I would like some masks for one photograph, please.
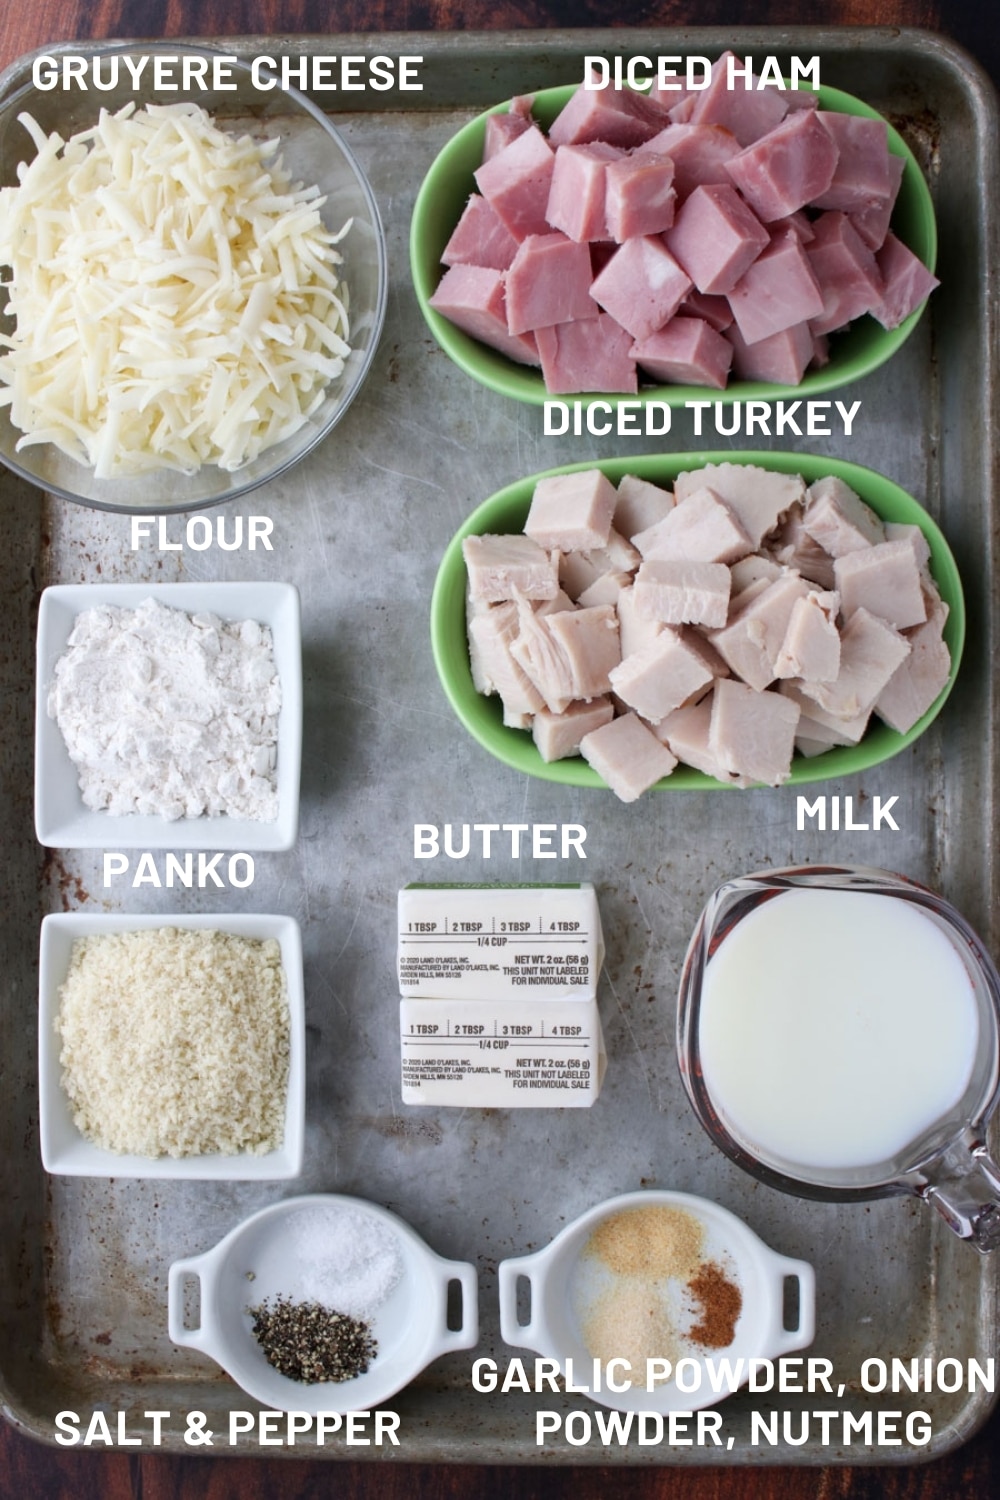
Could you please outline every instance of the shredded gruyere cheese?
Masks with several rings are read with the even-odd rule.
[[[338,280],[339,244],[350,224],[335,235],[321,223],[319,188],[294,184],[276,156],[278,141],[260,143],[224,132],[194,103],[103,111],[97,125],[64,141],[56,132],[47,137],[28,113],[18,116],[36,144],[37,156],[18,167],[19,185],[0,189],[0,263],[12,267],[7,312],[16,321],[12,337],[0,335],[0,403],[9,405],[12,424],[24,433],[17,446],[48,442],[93,468],[98,477],[126,476],[165,467],[191,473],[206,462],[233,471],[296,431],[321,402],[328,382],[340,375],[350,350],[346,287]]]

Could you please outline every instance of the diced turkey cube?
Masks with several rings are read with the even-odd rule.
[[[882,618],[861,607],[852,614],[841,634],[841,670],[834,683],[798,683],[801,691],[822,709],[836,718],[849,721],[869,712],[896,669],[910,653],[910,642]]]
[[[690,279],[659,237],[639,236],[620,247],[592,283],[590,293],[594,300],[636,339],[642,339],[672,318],[691,285]]]
[[[552,713],[562,713],[578,695],[574,691],[572,668],[550,628],[551,622],[559,616],[542,616],[534,614],[529,605],[523,602],[518,605],[519,621],[518,635],[510,643],[511,654],[542,699],[545,707]]]
[[[862,607],[877,615],[899,630],[923,623],[927,613],[920,572],[912,545],[906,539],[879,544],[847,554],[835,560],[835,575],[845,621]]]
[[[663,327],[632,346],[631,353],[634,360],[655,380],[667,383],[694,384],[723,390],[727,383],[733,352],[731,344],[701,318],[676,315]]]
[[[711,185],[696,188],[684,202],[678,212],[672,229],[666,234],[666,243],[699,292],[715,294],[728,293],[769,243],[769,234],[731,186]]]
[[[484,197],[473,194],[440,258],[445,266],[472,265],[503,271],[509,267],[517,251],[518,244]]]
[[[709,752],[728,774],[750,784],[755,782],[775,786],[783,784],[790,776],[796,729],[800,714],[798,706],[777,693],[756,692],[745,684],[725,678],[715,685],[709,736]]]
[[[551,394],[610,391],[634,394],[638,388],[637,367],[631,352],[633,338],[611,315],[597,311],[591,301],[591,317],[537,329],[535,339],[547,391]]]
[[[506,306],[508,330],[511,334],[521,334],[551,325],[595,317],[594,304],[590,297],[591,271],[589,248],[586,244],[577,244],[559,232],[528,236],[523,240],[506,275]]]
[[[825,123],[826,116],[819,111],[793,111],[775,127],[727,163],[727,170],[734,184],[758,217],[766,224],[784,218],[814,201],[831,186],[840,150]]]
[[[731,565],[731,607],[735,607],[741,593],[751,584],[761,581],[769,583],[782,576],[783,570],[779,564],[763,554],[753,553]]]
[[[724,625],[727,617],[731,583],[729,568],[722,564],[684,560],[642,562],[633,589],[635,606],[640,617],[661,621],[665,624],[700,624],[710,628]]]
[[[563,611],[548,617],[546,622],[552,639],[558,644],[569,667],[573,699],[588,701],[609,691],[609,674],[621,661],[617,615],[613,605],[601,605],[572,611]]]
[[[812,319],[812,328],[817,334],[833,332],[876,306],[882,298],[882,276],[872,253],[854,228],[846,214],[829,212],[815,221],[815,237],[805,250],[823,293],[823,312]]]
[[[781,522],[769,540],[768,551],[775,564],[797,571],[806,579],[826,591],[833,590],[835,586],[833,559],[805,529],[802,506],[794,506]]]
[[[521,364],[539,365],[539,356],[534,335],[530,333],[513,337],[508,331],[504,287],[504,273],[498,269],[460,264],[449,268],[429,301],[430,306],[465,332]]]
[[[518,609],[513,603],[496,606],[485,613],[472,616],[468,623],[468,634],[471,672],[476,690],[486,695],[499,694],[507,714],[533,713],[543,706],[543,699],[512,654],[511,647],[518,630]]]
[[[632,802],[662,778],[668,776],[677,764],[676,759],[645,724],[633,713],[627,713],[585,736],[580,745],[581,754],[623,802]]]
[[[674,164],[669,156],[649,153],[612,162],[606,169],[606,195],[605,206],[607,231],[611,238],[620,243],[635,236],[659,234],[670,228],[674,221],[676,196],[673,186]]]
[[[733,349],[733,372],[742,380],[758,380],[787,385],[798,385],[813,358],[814,350],[814,336],[807,320],[750,344],[744,340],[736,323],[726,329],[725,335]]]
[[[644,559],[686,559],[729,564],[752,552],[753,545],[732,509],[706,486],[688,495],[656,525],[635,537],[635,544]]]
[[[703,695],[714,679],[702,656],[691,648],[677,630],[667,627],[655,640],[640,651],[624,659],[610,674],[610,682],[615,693],[644,719],[655,725],[675,709]]]
[[[523,531],[541,548],[563,552],[601,548],[607,545],[617,498],[614,487],[599,468],[549,476],[538,480]]]
[[[657,133],[667,124],[667,112],[662,106],[629,88],[589,89],[582,85],[573,94],[549,129],[549,138],[554,146],[600,141],[626,148],[637,146]]]
[[[606,239],[608,235],[606,212],[607,166],[622,156],[621,150],[604,142],[597,141],[587,145],[562,145],[557,148],[547,208],[547,219],[552,228],[560,230],[574,241],[586,242]]]
[[[671,492],[636,476],[626,474],[619,483],[617,489],[618,498],[613,520],[614,528],[624,537],[633,538],[640,532],[646,530],[664,517],[673,506],[674,500]]]
[[[714,694],[710,693],[696,704],[677,709],[658,724],[654,731],[659,739],[666,744],[678,760],[712,778],[724,782],[738,780],[723,769],[709,749],[709,740]]]
[[[874,712],[896,732],[907,733],[936,700],[948,681],[951,669],[950,652],[941,635],[946,611],[942,611],[906,634],[911,648],[910,655],[902,662],[875,701]]]
[[[926,574],[930,560],[930,547],[923,531],[916,524],[894,523],[884,523],[885,541],[907,541],[913,549],[917,563],[922,575]]]
[[[894,234],[888,233],[876,257],[877,266],[883,281],[881,296],[870,308],[873,317],[887,329],[894,329],[913,312],[940,283],[915,255]]]
[[[640,651],[647,645],[656,639],[666,628],[662,622],[644,618],[637,612],[635,600],[635,591],[634,586],[621,592],[617,604],[621,652],[623,659]]]
[[[766,250],[762,252],[727,295],[742,337],[749,346],[802,322],[820,317],[825,307],[823,292],[807,253],[795,231],[789,229],[776,236]]]
[[[802,523],[805,530],[830,556],[835,558],[879,544],[886,539],[883,524],[877,516],[843,480],[831,474],[813,483],[807,491],[807,501]]]
[[[836,715],[824,709],[811,697],[806,695],[803,684],[796,680],[782,680],[777,691],[801,708],[800,728],[810,739],[825,741],[825,747],[858,743],[866,731],[870,717],[870,709],[863,710],[852,716]]]
[[[552,599],[560,591],[556,563],[548,552],[529,537],[517,534],[505,535],[468,535],[461,544],[468,573],[470,594],[473,599],[492,603],[515,599],[516,595],[529,599]]]
[[[543,707],[535,714],[531,726],[533,739],[543,761],[548,763],[578,754],[582,737],[612,721],[614,710],[609,698],[603,697],[589,702],[573,702],[560,714],[553,714]]]
[[[674,184],[679,200],[683,201],[698,187],[704,185],[731,186],[725,163],[739,152],[740,146],[732,132],[719,125],[697,125],[673,123],[636,150],[635,157],[648,154],[668,154],[674,163]]]
[[[582,608],[604,605],[617,606],[618,599],[623,589],[631,588],[632,580],[630,573],[614,571],[603,574],[584,590],[578,597],[578,604]]]
[[[478,188],[513,236],[520,240],[531,234],[545,234],[549,229],[546,213],[555,159],[554,150],[538,127],[533,124],[474,172]]]
[[[887,127],[885,121],[831,111],[819,111],[819,117],[827,127],[838,148],[838,156],[834,175],[828,188],[812,200],[812,206],[822,209],[852,211],[861,210],[879,203],[892,193],[893,183],[889,162]]]
[[[805,485],[800,476],[783,474],[756,466],[723,462],[684,472],[677,477],[674,489],[675,501],[680,504],[696,490],[707,486],[733,510],[750,539],[753,548],[758,548],[764,536],[771,532],[780,520],[805,494]]]
[[[536,614],[548,615],[577,608],[576,603],[561,587],[553,599],[531,601],[531,607]]]
[[[755,690],[762,692],[776,678],[776,662],[785,639],[795,601],[809,593],[807,584],[797,574],[787,573],[752,596],[749,589],[745,600],[741,598],[732,612],[727,625],[710,636],[711,643],[736,675]]]
[[[840,597],[834,592],[812,592],[795,601],[784,640],[775,662],[776,678],[798,678],[808,682],[831,682],[836,680],[840,667],[840,637],[836,623]]]

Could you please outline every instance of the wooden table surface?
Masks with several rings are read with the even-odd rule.
[[[640,1473],[613,1467],[552,1470],[409,1465],[400,1462],[340,1463],[317,1460],[156,1456],[150,1452],[91,1452],[55,1450],[26,1439],[0,1422],[0,1497],[23,1496],[27,1500],[203,1500],[311,1500],[322,1495],[343,1500],[535,1500],[753,1500],[960,1500],[1000,1493],[1000,1407],[983,1431],[956,1453],[932,1464],[895,1468],[666,1468]],[[390,30],[513,29],[538,26],[789,24],[908,25],[944,32],[967,48],[1000,84],[1000,28],[993,0],[773,0],[761,4],[707,0],[469,0],[0,0],[0,67],[35,47],[78,38],[256,35]]]

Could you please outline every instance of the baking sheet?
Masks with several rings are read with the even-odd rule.
[[[479,1261],[483,1356],[511,1357],[497,1330],[496,1261],[543,1245],[570,1219],[602,1198],[644,1185],[698,1192],[735,1211],[780,1252],[809,1259],[817,1269],[818,1354],[849,1384],[866,1357],[987,1358],[996,1355],[998,1259],[980,1258],[910,1199],[853,1207],[798,1202],[754,1184],[709,1144],[686,1104],[674,1062],[673,1021],[680,962],[703,900],[720,880],[763,866],[832,860],[883,865],[934,884],[999,951],[994,859],[994,495],[995,119],[990,88],[956,48],[921,33],[845,31],[628,31],[226,41],[239,54],[369,51],[423,55],[424,94],[374,98],[337,121],[370,178],[386,226],[391,270],[387,327],[367,386],[332,438],[298,468],[225,511],[274,517],[275,553],[131,553],[128,520],[49,501],[5,471],[0,477],[5,611],[0,655],[5,721],[0,763],[7,819],[0,921],[3,1235],[0,1239],[4,1407],[13,1421],[50,1442],[57,1411],[128,1410],[127,1430],[148,1432],[143,1410],[170,1409],[162,1447],[184,1452],[184,1412],[202,1410],[217,1433],[252,1402],[209,1361],[171,1345],[166,1332],[166,1272],[171,1259],[204,1251],[253,1209],[300,1191],[355,1192],[398,1211],[444,1256]],[[660,793],[627,808],[611,796],[529,780],[495,762],[459,728],[434,677],[426,624],[435,569],[451,533],[484,496],[530,472],[592,455],[648,452],[648,440],[544,438],[540,412],[494,397],[453,367],[427,334],[408,281],[407,238],[412,199],[435,152],[472,113],[508,95],[578,78],[584,53],[738,52],[821,55],[823,81],[860,95],[900,128],[928,173],[939,216],[941,288],[909,345],[884,369],[840,394],[864,403],[853,438],[775,441],[872,465],[924,501],[946,533],[964,575],[970,641],[957,689],[939,720],[914,748],[879,769],[821,789],[854,796],[856,808],[897,794],[898,833],[796,833],[794,792]],[[300,837],[290,855],[260,855],[250,891],[104,890],[100,852],[40,851],[31,828],[34,621],[40,587],[95,579],[289,579],[302,591],[305,711]],[[303,924],[308,1026],[306,1167],[300,1181],[285,1186],[46,1179],[38,1154],[35,1068],[37,925],[45,910],[283,911]],[[609,953],[599,995],[610,1060],[602,1097],[592,1111],[417,1111],[400,1105],[394,937],[396,889],[412,879],[552,880],[550,861],[412,859],[413,823],[583,822],[589,859],[556,866],[560,879],[588,878],[597,885]],[[583,1397],[476,1394],[468,1354],[443,1358],[390,1404],[402,1417],[401,1448],[267,1448],[268,1453],[421,1461],[621,1463],[903,1461],[942,1452],[968,1435],[992,1404],[983,1392],[899,1397],[733,1396],[720,1409],[734,1449],[534,1445],[535,1408],[595,1411]],[[930,1448],[748,1445],[749,1413],[775,1400],[781,1410],[921,1406],[935,1422]],[[727,446],[675,415],[671,450]]]

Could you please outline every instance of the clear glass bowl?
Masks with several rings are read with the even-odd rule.
[[[28,82],[0,102],[0,185],[15,184],[17,163],[35,156],[29,135],[16,117],[27,110],[46,132],[57,131],[64,139],[96,122],[99,109],[115,111],[132,101],[139,108],[152,103],[195,101],[225,129],[266,140],[279,137],[281,159],[293,178],[318,187],[326,197],[323,220],[335,232],[352,219],[352,229],[339,247],[344,258],[343,278],[348,288],[352,351],[341,376],[330,383],[322,403],[297,432],[233,473],[207,464],[191,475],[168,469],[130,478],[97,479],[92,470],[46,443],[15,450],[22,433],[11,424],[7,408],[0,406],[0,457],[17,474],[52,493],[96,509],[132,513],[145,510],[158,514],[192,510],[236,499],[293,466],[326,437],[344,415],[366,376],[379,339],[385,311],[387,282],[385,241],[377,206],[363,171],[326,115],[297,90],[258,90],[247,65],[230,59],[234,88],[156,92],[151,83],[152,66],[147,65],[136,90],[122,67],[127,82],[110,91],[38,90]],[[74,53],[105,58],[132,56],[212,57],[215,50],[172,43],[74,47]],[[12,319],[0,316],[0,331],[9,331]]]

